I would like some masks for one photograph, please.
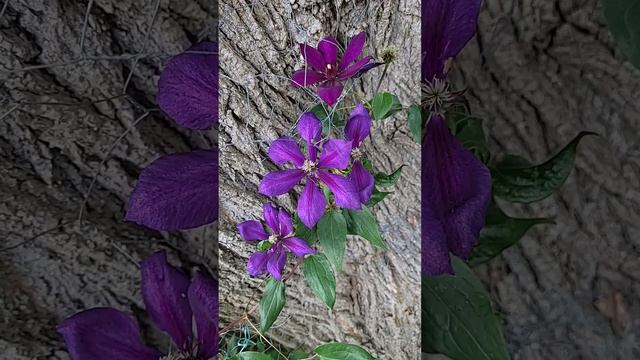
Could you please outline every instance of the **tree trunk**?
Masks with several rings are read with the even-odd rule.
[[[312,99],[301,90],[292,88],[287,77],[303,65],[297,43],[308,42],[313,44],[326,35],[336,36],[342,43],[364,29],[369,35],[365,53],[378,54],[387,46],[399,49],[399,59],[393,64],[381,88],[398,95],[405,105],[419,100],[420,48],[420,10],[418,1],[346,1],[309,3],[303,1],[257,2],[224,0],[220,6],[220,56],[221,92],[220,105],[221,183],[220,188],[221,202],[220,235],[221,317],[223,325],[241,316],[247,302],[254,304],[259,298],[262,281],[249,278],[245,270],[247,258],[255,248],[239,238],[235,225],[243,220],[261,218],[262,203],[271,200],[294,211],[294,204],[288,196],[268,200],[257,192],[259,182],[265,174],[278,168],[266,156],[269,143],[282,135],[291,133],[300,114],[312,106]],[[383,235],[391,248],[387,251],[377,250],[367,242],[355,238],[348,240],[343,273],[337,274],[337,300],[334,310],[330,311],[312,293],[300,275],[294,276],[288,284],[286,306],[270,336],[286,348],[309,350],[325,342],[337,341],[354,343],[365,347],[382,359],[417,359],[419,355],[419,300],[420,242],[419,238],[420,194],[420,147],[411,140],[406,123],[406,115],[402,112],[396,118],[375,124],[372,136],[364,148],[380,171],[390,172],[402,164],[408,164],[394,192],[375,210]],[[367,80],[358,90],[370,97],[375,91],[376,81]],[[382,72],[381,67],[363,77],[371,79],[378,78]]]

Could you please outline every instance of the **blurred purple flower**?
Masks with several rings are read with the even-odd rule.
[[[326,203],[325,198],[319,186],[321,181],[334,193],[335,202],[339,207],[358,210],[361,206],[358,193],[351,181],[342,175],[334,173],[338,170],[344,170],[349,166],[352,147],[351,141],[338,139],[331,139],[321,142],[322,124],[313,113],[307,112],[302,115],[297,127],[297,131],[302,139],[306,140],[307,158],[303,154],[302,150],[294,139],[287,137],[283,137],[273,142],[269,149],[269,156],[274,163],[281,165],[291,162],[296,168],[268,173],[263,179],[259,187],[259,192],[270,197],[285,194],[305,178],[306,184],[298,202],[297,212],[301,220],[307,227],[312,228],[324,214]],[[322,153],[317,154],[320,148]]]
[[[361,155],[360,148],[363,141],[369,136],[372,125],[372,118],[362,103],[359,103],[351,113],[344,128],[345,139],[351,141],[352,145],[352,156],[355,160],[349,175],[349,180],[353,183],[362,204],[366,204],[370,199],[374,189],[375,178],[368,172],[359,159]]]
[[[309,246],[305,240],[294,236],[294,230],[290,214],[283,209],[278,209],[269,203],[264,203],[263,208],[264,219],[271,232],[270,236],[265,230],[263,224],[259,221],[253,220],[240,223],[237,227],[240,234],[241,238],[247,241],[254,241],[267,240],[270,244],[270,248],[264,251],[258,251],[253,254],[248,261],[247,268],[250,275],[256,277],[264,274],[268,271],[276,280],[281,280],[283,271],[287,257],[287,252],[291,252],[296,256],[302,257],[317,252]]]
[[[429,276],[444,274],[453,274],[449,252],[463,259],[467,259],[478,240],[479,233],[483,226],[491,197],[491,176],[487,167],[458,141],[447,126],[443,113],[444,105],[456,95],[449,90],[446,78],[447,73],[446,62],[457,55],[475,33],[481,0],[425,0],[422,4],[422,57],[423,104],[428,112],[427,129],[422,145],[422,273]]]
[[[173,354],[163,354],[155,348],[147,346],[142,342],[139,328],[133,318],[125,313],[112,308],[94,308],[75,314],[58,325],[57,330],[64,338],[72,360],[146,360],[173,359],[204,360],[213,359],[218,352],[218,290],[216,281],[198,272],[191,281],[186,275],[169,264],[164,252],[157,252],[141,263],[142,283],[142,293],[147,312],[157,327],[168,334],[175,344]]]
[[[302,87],[319,84],[317,91],[318,96],[330,106],[334,105],[342,93],[343,87],[341,82],[349,78],[357,77],[374,67],[370,62],[374,59],[371,55],[358,60],[363,50],[367,35],[364,31],[351,39],[340,59],[338,56],[341,51],[339,45],[333,37],[324,37],[318,44],[317,49],[305,44],[300,44],[301,53],[308,65],[303,69],[295,71],[290,79],[293,86]]]
[[[218,214],[218,149],[211,149],[163,156],[143,170],[130,199],[125,219],[156,230],[180,230],[198,227],[216,221]],[[161,109],[181,125],[193,129],[206,129],[218,121],[218,65],[217,44],[212,42],[202,42],[170,60],[160,77],[157,101]]]

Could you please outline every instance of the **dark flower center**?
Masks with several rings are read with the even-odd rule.
[[[325,71],[325,76],[329,78],[333,78],[336,77],[338,68],[338,66],[334,64],[327,64]]]

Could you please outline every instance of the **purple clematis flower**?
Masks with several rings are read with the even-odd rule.
[[[475,33],[480,0],[425,0],[422,4],[422,55],[423,104],[429,113],[426,133],[422,145],[422,274],[429,275],[453,274],[449,256],[450,252],[463,259],[467,259],[478,240],[479,233],[483,226],[491,197],[491,179],[489,169],[458,141],[447,126],[442,105],[452,98],[446,82],[446,61],[456,56]]]
[[[212,359],[218,354],[218,282],[198,272],[191,281],[186,275],[169,264],[164,252],[157,252],[141,263],[142,283],[142,293],[147,312],[157,327],[167,333],[174,342],[173,353],[164,354],[152,347],[147,346],[142,342],[139,328],[133,318],[124,312],[111,308],[95,308],[81,312],[70,317],[57,326],[57,331],[63,335],[72,360],[161,360],[170,359],[193,360],[205,360]]]
[[[364,140],[369,136],[372,125],[372,118],[362,103],[359,103],[350,114],[344,129],[345,139],[351,141],[352,145],[352,157],[356,159],[353,164],[349,178],[358,193],[361,204],[366,204],[370,199],[374,189],[375,178],[367,170],[363,165],[359,159],[361,153],[359,148]]]
[[[279,210],[269,203],[264,203],[263,208],[264,220],[271,231],[270,235],[266,232],[262,223],[256,220],[248,221],[238,224],[238,230],[242,239],[249,241],[267,240],[270,244],[270,248],[264,251],[258,251],[253,254],[248,261],[247,268],[250,275],[256,277],[264,274],[268,271],[276,280],[281,280],[283,271],[287,257],[287,251],[301,257],[315,253],[316,251],[308,245],[306,241],[300,238],[294,236],[294,230],[290,214],[283,209]]]
[[[163,156],[144,169],[140,176],[129,202],[126,219],[156,230],[180,230],[198,227],[216,221],[218,214],[218,153],[217,148]],[[169,61],[160,78],[157,101],[161,109],[174,119],[180,125],[195,129],[205,129],[217,122],[218,74],[217,43],[203,42],[176,56]]]
[[[349,166],[352,147],[352,141],[337,139],[330,139],[323,142],[320,141],[322,129],[321,123],[313,113],[307,112],[302,115],[297,127],[297,131],[302,139],[306,140],[307,150],[306,158],[297,142],[293,138],[283,137],[273,142],[269,149],[269,156],[274,163],[281,165],[291,162],[296,168],[273,172],[266,175],[260,184],[259,190],[263,195],[274,196],[285,194],[305,178],[306,183],[298,203],[297,212],[301,220],[307,227],[312,228],[324,214],[326,203],[323,193],[319,187],[320,183],[324,183],[334,195],[336,205],[343,208],[359,210],[361,206],[359,195],[352,182],[347,178],[336,171],[345,169]],[[321,151],[318,157],[319,148]]]
[[[305,44],[300,44],[300,50],[308,66],[304,69],[298,70],[293,73],[291,80],[292,86],[303,87],[318,84],[317,92],[318,96],[330,106],[334,105],[341,95],[343,88],[341,82],[349,78],[358,77],[375,66],[369,63],[374,59],[370,55],[358,60],[362,52],[367,36],[365,32],[361,32],[351,40],[341,58],[337,57],[340,52],[339,44],[333,37],[325,37],[318,44],[317,49]]]

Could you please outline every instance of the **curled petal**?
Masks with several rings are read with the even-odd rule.
[[[291,79],[291,84],[296,87],[304,87],[316,84],[322,81],[326,80],[325,76],[316,72],[316,71],[309,69],[301,69],[303,70],[298,70],[293,73]]]
[[[218,352],[218,326],[219,314],[218,291],[218,283],[213,279],[200,273],[196,273],[188,290],[188,299],[193,312],[197,334],[198,354],[201,358],[206,359],[213,358]]]
[[[286,261],[287,255],[283,248],[281,244],[276,244],[273,248],[269,250],[270,254],[267,264],[267,270],[275,279],[280,281],[282,279],[282,275]]]
[[[289,249],[295,256],[304,256],[316,253],[315,249],[311,248],[305,240],[295,237],[291,237],[283,240],[283,245]]]
[[[142,343],[138,326],[130,316],[120,311],[110,308],[94,308],[76,314],[65,320],[57,326],[57,330],[64,338],[71,358],[75,360],[111,360],[115,359],[126,360],[156,360],[163,355],[157,350],[146,346]]]
[[[125,219],[148,227],[157,230],[176,230],[193,228],[213,222],[218,217],[218,150],[203,150],[167,155],[160,158],[144,169],[129,200],[128,210]]]
[[[344,130],[346,139],[352,141],[352,147],[355,148],[359,147],[369,134],[372,124],[372,119],[362,103],[359,103],[351,113],[348,119]]]
[[[431,218],[422,219],[427,224],[433,223],[437,219],[445,234],[448,250],[457,256],[466,259],[477,242],[480,230],[483,226],[491,195],[491,180],[490,173],[486,166],[459,142],[451,133],[442,115],[433,115],[430,120],[422,147],[422,196],[423,216],[433,214]],[[434,230],[426,229],[422,234],[439,234],[440,230]],[[430,246],[435,249],[435,245]]]
[[[318,44],[318,49],[323,56],[326,63],[329,64],[336,64],[337,56],[339,48],[338,44],[335,38],[331,37],[324,37]]]
[[[301,138],[305,140],[309,144],[315,144],[320,138],[322,130],[322,124],[315,114],[311,112],[306,112],[301,115],[296,128]],[[316,160],[314,159],[310,159],[311,161]]]
[[[331,139],[323,143],[322,150],[318,164],[319,168],[338,169],[343,170],[349,166],[351,156],[352,144],[351,140]]]
[[[302,55],[306,62],[316,70],[322,73],[326,68],[326,63],[322,54],[316,49],[306,44],[300,44],[300,50]]]
[[[268,257],[269,250],[264,252],[256,252],[252,254],[248,261],[247,266],[248,273],[253,277],[257,277],[263,275],[266,271],[266,267],[269,256]]]
[[[279,234],[279,228],[278,209],[270,203],[263,203],[263,214],[265,221],[274,234]]]
[[[292,233],[294,229],[293,228],[292,220],[290,214],[285,210],[280,208],[278,216],[279,222],[279,235],[284,236],[286,236]]]
[[[354,186],[353,183],[343,176],[322,171],[318,171],[318,176],[334,195],[336,205],[342,208],[352,209],[357,210],[361,209],[361,204],[359,195]]]
[[[359,160],[355,161],[350,174],[349,179],[353,184],[355,188],[358,193],[361,204],[366,204],[370,199],[374,189],[375,180],[373,176],[366,170]]]
[[[348,65],[355,61],[360,55],[364,47],[366,41],[367,35],[365,32],[361,32],[351,39],[340,62],[339,69],[342,70],[346,69]]]
[[[324,196],[315,182],[309,180],[305,186],[298,202],[297,209],[298,215],[303,224],[304,224],[309,228],[313,228],[323,215],[326,207],[326,201]]]
[[[191,345],[192,335],[191,326],[192,312],[187,297],[187,293],[189,286],[189,278],[183,273],[170,265],[167,261],[165,252],[161,251],[154,254],[142,262],[141,266],[142,282],[142,293],[147,312],[158,328],[168,333],[179,348],[184,350]]]
[[[319,97],[330,106],[335,105],[341,94],[344,87],[339,83],[335,82],[330,82],[319,86],[316,91]]]
[[[283,137],[274,141],[269,147],[268,154],[271,160],[278,165],[282,165],[288,162],[290,162],[299,167],[303,165],[305,159],[298,144],[294,139],[287,137]]]
[[[206,129],[218,120],[218,48],[217,43],[209,42],[203,42],[192,47],[185,52],[172,58],[162,72],[158,85],[157,103],[161,109],[182,126],[193,129]]]
[[[251,221],[246,221],[241,223],[236,226],[241,237],[241,238],[247,241],[264,240],[268,239],[269,235],[265,231],[263,225],[259,221],[253,220],[249,220]]]
[[[305,175],[304,171],[295,169],[288,170],[284,170],[270,173],[264,177],[259,186],[259,192],[264,195],[271,196],[276,196],[284,194],[291,190]]]
[[[373,60],[373,56],[367,56],[362,59],[358,61],[343,71],[338,75],[341,80],[362,75],[362,73],[369,70],[374,67],[369,68],[368,65]]]

